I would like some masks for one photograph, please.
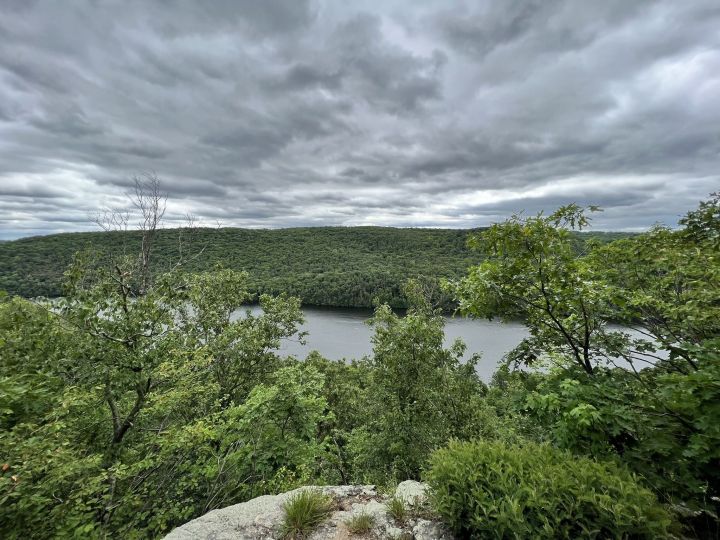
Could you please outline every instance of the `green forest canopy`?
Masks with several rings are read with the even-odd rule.
[[[305,305],[356,307],[372,307],[374,297],[395,307],[406,307],[401,285],[409,278],[457,278],[464,275],[468,267],[480,261],[480,256],[466,246],[467,237],[478,230],[371,227],[317,227],[269,230],[230,228],[185,230],[181,229],[164,229],[157,232],[154,257],[157,270],[164,271],[172,267],[178,259],[178,242],[181,232],[185,250],[197,252],[204,248],[203,255],[187,263],[189,271],[207,271],[218,265],[230,269],[247,271],[250,276],[249,289],[255,293],[287,293],[299,297]],[[0,244],[0,290],[25,297],[62,296],[62,276],[77,251],[90,248],[115,254],[137,252],[140,240],[140,232],[112,232],[68,233],[25,238]],[[590,238],[605,242],[628,236],[628,233],[593,232],[576,234],[578,249]]]

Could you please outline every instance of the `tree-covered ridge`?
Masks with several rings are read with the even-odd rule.
[[[306,305],[327,305],[349,307],[370,307],[375,297],[395,307],[403,307],[407,304],[401,288],[408,278],[424,277],[436,282],[439,278],[459,278],[472,265],[480,262],[480,255],[466,247],[467,238],[474,230],[446,229],[403,229],[383,227],[309,227],[271,230],[230,228],[166,229],[158,230],[155,243],[156,270],[163,271],[174,266],[184,250],[196,252],[202,249],[202,256],[186,261],[185,269],[193,272],[210,270],[219,264],[225,268],[245,271],[250,274],[249,289],[255,293],[286,293],[298,296]],[[62,295],[62,276],[77,251],[89,248],[115,256],[121,253],[137,253],[141,236],[138,231],[69,233],[26,238],[0,244],[0,290],[27,297]],[[578,249],[591,237],[603,243],[629,236],[625,233],[592,232],[576,236]]]

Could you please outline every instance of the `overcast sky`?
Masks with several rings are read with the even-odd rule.
[[[280,227],[314,225],[369,225],[467,227],[485,225],[522,210],[532,213],[573,201],[600,205],[606,210],[595,219],[595,229],[643,229],[658,221],[674,226],[679,216],[720,186],[720,2],[716,0],[627,1],[559,0],[303,2],[298,0],[156,1],[0,1],[0,238],[92,229],[87,217],[97,208],[124,206],[133,174],[155,171],[169,195],[170,224],[189,211],[209,225]]]

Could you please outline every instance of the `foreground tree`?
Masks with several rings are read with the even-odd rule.
[[[358,478],[380,482],[418,477],[421,467],[432,451],[446,443],[449,438],[469,436],[480,400],[483,387],[475,371],[476,356],[462,363],[465,345],[458,339],[448,348],[444,347],[444,318],[439,310],[433,310],[417,282],[410,282],[406,288],[406,293],[413,303],[404,316],[396,314],[386,305],[379,306],[369,323],[375,330],[373,338],[373,356],[369,360],[372,372],[368,393],[370,414],[368,423],[352,432],[351,446]]]
[[[261,313],[255,314],[242,306],[255,298],[248,292],[248,273],[224,269],[213,272],[193,274],[184,277],[180,303],[176,310],[179,319],[178,330],[187,347],[204,348],[210,356],[212,373],[220,391],[219,397],[224,406],[242,403],[254,386],[264,382],[267,377],[282,366],[282,361],[276,353],[283,339],[293,338],[302,341],[305,334],[297,329],[303,320],[299,299],[285,296],[261,295],[258,300]]]
[[[461,310],[472,315],[517,317],[525,320],[532,334],[508,358],[529,365],[546,358],[543,371],[530,378],[524,392],[516,390],[515,411],[529,413],[554,443],[579,454],[589,454],[600,459],[618,459],[635,471],[685,522],[692,534],[701,536],[717,534],[718,497],[720,493],[720,433],[716,419],[720,413],[720,338],[720,268],[717,249],[720,207],[717,194],[683,219],[681,230],[658,227],[644,234],[600,246],[589,246],[589,253],[576,253],[568,241],[568,228],[587,224],[583,210],[572,204],[547,217],[517,218],[495,225],[471,241],[489,258],[452,287],[459,299]],[[619,321],[635,332],[609,326]]]
[[[624,334],[613,343],[610,353],[624,358],[640,368],[658,364],[669,370],[686,373],[699,369],[697,351],[716,348],[720,333],[720,225],[720,195],[714,194],[681,220],[682,229],[674,230],[659,226],[642,235],[614,242],[593,251],[587,259],[597,278],[603,281],[603,292],[611,309],[607,316],[635,331],[635,337]],[[658,351],[666,351],[665,355],[658,355]]]
[[[13,538],[28,530],[38,530],[38,537],[103,536],[119,534],[128,520],[135,528],[159,531],[215,504],[254,493],[253,488],[228,490],[226,483],[245,486],[266,482],[273,472],[247,476],[249,462],[238,453],[253,422],[241,420],[264,407],[274,411],[287,396],[268,390],[255,408],[242,406],[253,388],[269,384],[282,363],[276,352],[281,340],[296,333],[302,319],[298,299],[266,296],[260,299],[264,312],[234,319],[233,313],[250,300],[246,273],[224,270],[195,275],[184,274],[182,260],[168,269],[153,266],[153,239],[165,209],[157,183],[136,186],[135,196],[140,215],[140,252],[109,255],[101,252],[80,252],[66,273],[66,296],[53,304],[33,304],[17,299],[0,302],[0,342],[3,358],[9,358],[0,386],[12,391],[11,399],[1,399],[4,432],[0,433],[0,450],[7,461],[0,479],[0,522],[16,524],[5,531]],[[181,485],[177,501],[164,499],[168,483]],[[291,389],[301,394],[318,383],[307,377]],[[107,221],[123,227],[133,218],[110,213]],[[153,507],[160,499],[168,508],[154,517]],[[231,431],[229,421],[247,426],[246,432]],[[230,469],[210,465],[234,461],[243,463]],[[291,422],[302,412],[299,406],[288,413]],[[210,489],[209,499],[194,490],[203,487]],[[205,449],[188,448],[202,439]],[[179,474],[191,475],[192,480],[184,484]],[[34,408],[21,407],[21,402],[34,402]],[[283,436],[296,432],[293,424]],[[42,524],[50,516],[54,526]]]
[[[483,254],[484,262],[472,268],[466,278],[447,284],[458,300],[460,312],[474,317],[491,318],[499,316],[509,319],[520,318],[526,322],[531,334],[513,352],[509,358],[517,363],[532,364],[543,354],[552,353],[567,357],[588,374],[593,373],[598,361],[596,340],[600,337],[604,324],[603,318],[604,300],[598,293],[599,285],[593,278],[586,263],[577,256],[571,231],[588,225],[586,210],[573,204],[561,208],[549,216],[540,215],[528,218],[514,216],[505,222],[494,225],[470,239],[469,245]],[[590,207],[589,211],[596,211],[597,207]]]

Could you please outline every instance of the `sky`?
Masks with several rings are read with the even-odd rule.
[[[89,218],[102,208],[126,208],[134,176],[153,171],[168,195],[167,226],[178,225],[189,212],[202,224],[266,228],[328,225],[468,228],[487,225],[519,212],[531,214],[572,202],[602,206],[592,223],[595,230],[642,230],[658,222],[674,226],[679,217],[720,186],[720,2],[716,0],[622,0],[368,1],[238,0],[188,1],[58,1],[1,0],[0,5],[0,239],[96,228]]]

